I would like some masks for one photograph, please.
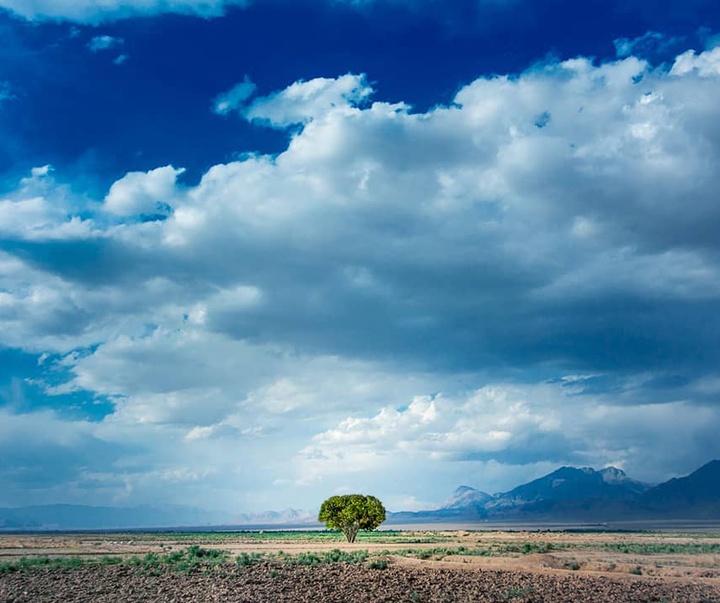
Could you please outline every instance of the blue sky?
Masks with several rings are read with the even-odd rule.
[[[123,505],[169,502],[235,511],[317,506],[330,493],[372,491],[394,510],[436,506],[461,482],[492,492],[507,489],[563,464],[622,467],[639,479],[657,482],[692,470],[720,453],[720,380],[718,352],[720,284],[720,9],[711,0],[669,1],[431,0],[206,2],[137,0],[0,0],[0,421],[0,507],[54,502]]]

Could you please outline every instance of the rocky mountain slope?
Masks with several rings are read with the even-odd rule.
[[[456,520],[471,521],[573,521],[594,522],[642,519],[720,519],[720,460],[710,462],[686,477],[673,479],[654,487],[627,476],[622,470],[612,467],[596,470],[589,468],[562,467],[549,474],[508,491],[491,495],[468,486],[460,486],[440,509],[426,511],[392,514],[391,521],[396,523],[427,522],[440,522]]]
[[[693,517],[702,518],[713,518],[720,517],[720,460],[712,460],[691,474],[681,478],[674,478],[649,490],[638,498],[638,506],[645,512],[659,516],[674,515],[679,508]]]

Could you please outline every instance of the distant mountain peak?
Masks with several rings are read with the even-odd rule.
[[[492,495],[469,486],[463,485],[455,489],[451,497],[443,504],[442,509],[456,509],[479,505],[483,505],[487,502],[492,499]]]
[[[594,505],[602,506],[611,502],[630,501],[648,489],[647,485],[630,478],[621,470],[614,467],[608,467],[598,471],[590,467],[579,468],[564,466],[544,476],[515,488],[508,492],[498,494],[491,500],[486,503],[485,508],[490,515],[501,516],[512,516],[521,513],[558,512],[561,508],[574,513],[576,508],[582,509]]]
[[[599,471],[600,475],[601,475],[604,482],[612,484],[617,483],[624,483],[628,481],[632,481],[623,470],[617,468],[613,466],[609,466]]]
[[[470,492],[475,492],[479,491],[477,489],[470,486],[464,485],[462,485],[458,487],[453,491],[453,496],[460,496]]]

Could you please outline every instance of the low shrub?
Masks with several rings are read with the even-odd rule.
[[[378,557],[370,560],[368,564],[368,568],[372,569],[381,570],[387,569],[389,562],[387,558],[383,557]]]

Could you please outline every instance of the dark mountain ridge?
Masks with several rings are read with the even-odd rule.
[[[510,519],[514,517],[534,514],[544,516],[561,515],[565,517],[581,517],[592,512],[596,514],[603,510],[622,508],[622,505],[612,504],[621,501],[630,501],[649,489],[649,485],[630,478],[621,470],[614,467],[610,467],[597,471],[591,468],[562,467],[547,475],[517,487],[509,492],[497,494],[485,507],[487,517]]]
[[[638,498],[638,505],[648,513],[653,513],[659,516],[675,513],[677,509],[683,509],[692,510],[694,516],[700,518],[709,518],[720,517],[720,460],[713,460],[704,465],[690,475],[679,478],[674,478],[651,489]]]
[[[571,500],[591,498],[610,500],[627,500],[648,490],[649,486],[638,481],[630,479],[622,470],[612,467],[596,471],[590,468],[562,467],[547,475],[517,487],[509,492],[497,495],[491,505],[496,506],[526,504],[543,500]]]
[[[631,478],[618,468],[610,467],[602,469],[562,467],[542,477],[505,492],[498,493],[492,496],[468,486],[460,486],[440,509],[408,513],[391,514],[394,523],[407,522],[479,521],[568,522],[595,522],[662,519],[720,519],[720,460],[713,460],[686,477],[672,479],[654,487]]]

